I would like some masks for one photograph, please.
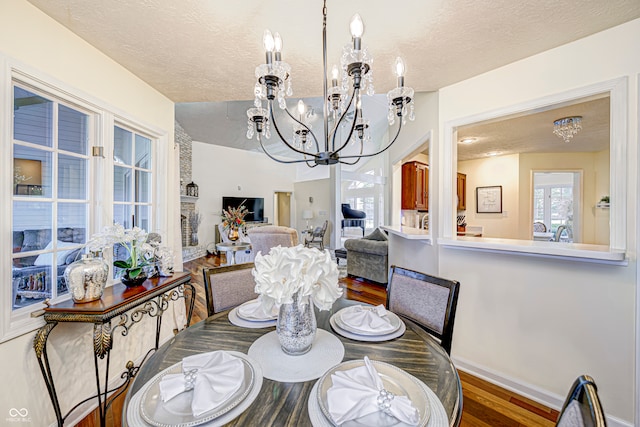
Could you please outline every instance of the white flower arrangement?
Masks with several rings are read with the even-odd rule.
[[[115,225],[105,227],[102,232],[94,234],[87,244],[88,250],[94,252],[101,252],[115,244],[119,244],[126,248],[129,256],[127,260],[114,260],[114,266],[120,268],[130,270],[130,277],[135,278],[141,273],[143,268],[151,263],[153,259],[155,248],[147,242],[148,237],[148,233],[144,230],[138,227],[134,227],[130,229],[126,229],[120,224],[113,224]]]
[[[332,260],[328,249],[323,252],[315,248],[307,248],[302,245],[292,247],[283,247],[279,246],[272,248],[267,255],[258,254],[255,258],[255,266],[252,272],[256,283],[255,290],[259,295],[266,312],[270,312],[274,305],[279,305],[293,302],[293,295],[298,293],[298,301],[305,301],[308,295],[319,310],[329,310],[335,300],[341,296],[343,291],[338,285],[338,273],[337,264]]]

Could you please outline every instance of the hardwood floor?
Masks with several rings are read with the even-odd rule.
[[[558,412],[521,396],[461,371],[459,371],[463,390],[463,412],[460,427],[553,427],[558,416]],[[192,323],[196,323],[207,317],[202,271],[204,267],[218,266],[221,262],[220,257],[208,256],[184,263],[185,271],[191,272],[192,282],[196,289],[197,296],[193,316]],[[360,279],[347,277],[340,279],[341,284],[345,286],[348,298],[376,305],[386,303],[386,291],[385,287]],[[121,427],[121,418],[122,408],[125,392],[121,397],[115,401],[107,415],[107,427]],[[77,425],[81,427],[90,427],[99,426],[97,411],[96,410]]]

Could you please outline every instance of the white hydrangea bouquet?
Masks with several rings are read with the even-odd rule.
[[[315,248],[307,248],[302,245],[292,247],[283,247],[279,246],[272,248],[267,255],[258,254],[255,258],[255,266],[252,272],[256,283],[255,290],[260,296],[265,312],[270,312],[274,305],[289,304],[293,302],[293,297],[297,292],[297,301],[304,303],[309,296],[319,310],[329,310],[335,300],[341,296],[343,291],[338,285],[338,273],[337,264],[332,260],[328,250],[322,251]]]

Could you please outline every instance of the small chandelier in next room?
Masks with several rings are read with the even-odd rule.
[[[566,143],[570,142],[573,137],[582,129],[582,116],[573,116],[559,119],[554,121],[554,128],[553,133],[562,139]]]
[[[283,163],[305,163],[310,167],[340,163],[345,164],[356,164],[361,158],[375,156],[385,151],[395,142],[407,117],[413,121],[413,89],[404,86],[405,65],[401,58],[396,58],[397,87],[387,93],[389,109],[389,125],[393,125],[397,117],[399,122],[397,132],[393,139],[382,148],[367,153],[365,146],[369,139],[368,133],[369,121],[363,117],[361,105],[361,91],[373,96],[372,58],[362,44],[364,25],[358,13],[353,17],[350,27],[353,42],[344,46],[340,68],[333,66],[330,88],[327,81],[327,61],[326,28],[327,9],[325,0],[323,8],[323,29],[324,109],[324,141],[319,141],[309,125],[305,123],[304,106],[300,100],[297,117],[287,109],[285,96],[292,96],[290,65],[282,61],[282,41],[278,33],[273,34],[266,29],[263,40],[266,52],[266,63],[258,66],[255,71],[256,78],[254,107],[247,110],[248,122],[247,138],[251,139],[255,134],[263,150],[271,159]],[[263,137],[270,138],[272,127],[286,146],[302,158],[287,160],[277,158],[268,152],[263,143]],[[278,126],[274,112],[274,100],[293,123],[291,143],[287,140]],[[351,120],[347,137],[338,141],[338,127],[347,120]],[[358,141],[359,151],[356,155],[342,152],[352,140]]]

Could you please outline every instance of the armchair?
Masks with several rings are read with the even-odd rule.
[[[341,206],[342,214],[344,219],[341,221],[341,225],[342,235],[344,235],[344,227],[361,227],[364,237],[365,231],[365,224],[366,212],[357,210],[351,208],[349,203],[342,203]]]
[[[383,284],[388,283],[388,240],[386,234],[378,228],[368,235],[359,239],[347,239],[344,244],[347,254],[347,274],[354,276],[360,277]]]
[[[304,247],[311,247],[311,245],[318,245],[320,250],[323,251],[324,249],[324,236],[326,232],[328,224],[328,220],[325,220],[323,226],[317,227],[310,232],[306,233],[304,240]]]

